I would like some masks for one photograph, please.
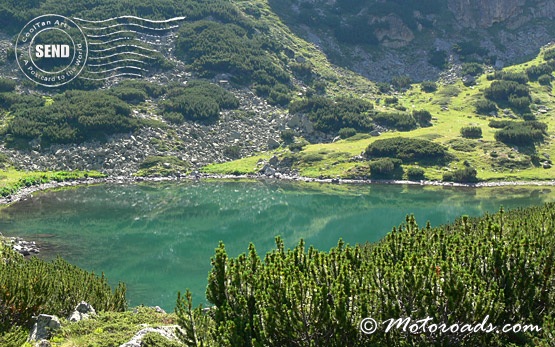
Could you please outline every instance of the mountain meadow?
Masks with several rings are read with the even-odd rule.
[[[121,220],[116,222],[123,239],[128,226],[143,225],[154,236],[161,227],[152,221],[162,215],[191,222],[182,235],[206,232],[198,221],[213,216],[216,231],[204,293],[183,288],[171,288],[173,314],[155,307],[129,306],[126,292],[136,290],[117,279],[71,264],[46,247],[54,256],[23,257],[14,248],[16,234],[0,235],[0,346],[35,346],[28,338],[39,313],[60,316],[61,324],[41,346],[169,346],[554,346],[555,206],[547,197],[554,183],[555,129],[553,88],[555,64],[555,6],[549,1],[450,0],[446,1],[354,0],[153,0],[21,0],[0,0],[0,217],[5,226],[21,225],[9,218],[28,218],[48,211],[49,204],[65,207],[64,223],[72,221],[78,203],[58,199],[34,200],[36,191],[49,188],[62,192],[69,185],[137,184],[138,191],[107,187],[104,205],[110,207],[115,195],[121,198]],[[484,186],[533,186],[522,206],[472,214],[460,204],[436,200],[456,210],[457,219],[432,224],[409,211],[404,221],[383,213],[382,220],[369,223],[380,227],[380,240],[362,238],[351,244],[333,239],[333,249],[315,249],[306,239],[338,224],[337,219],[319,217],[308,223],[302,213],[290,215],[289,199],[275,201],[274,191],[298,198],[297,204],[330,214],[370,211],[374,206],[366,200],[355,208],[352,199],[373,194],[357,184],[396,183],[459,189]],[[57,87],[39,86],[22,73],[15,43],[24,25],[45,14],[58,14],[74,21],[87,40],[90,54],[80,77]],[[360,323],[365,317],[382,321],[405,317],[430,318],[438,324],[478,324],[486,319],[495,328],[506,324],[537,325],[541,331],[520,330],[507,333],[413,333],[400,329],[363,334]],[[221,242],[228,228],[216,222],[236,215],[261,226],[253,234],[276,237],[270,248],[246,241],[239,254]],[[238,179],[299,182],[298,196],[282,187],[241,186],[246,198],[233,195],[239,192],[203,183]],[[179,191],[177,180],[199,183],[199,193],[159,200],[156,190],[143,181],[167,181],[164,191]],[[75,323],[66,319],[82,300],[93,306],[97,314]],[[108,230],[97,215],[78,219],[75,235],[93,225],[97,232]],[[386,208],[396,211],[408,188],[375,198],[394,202]],[[54,237],[53,224],[38,222],[36,238]],[[54,42],[64,36],[50,29],[36,42]],[[114,67],[95,79],[98,66]],[[476,189],[474,204],[489,197]],[[121,33],[126,34],[110,42],[98,39]],[[57,68],[57,64],[36,60],[42,67]],[[294,240],[283,235],[292,225]],[[249,197],[251,208],[239,211]],[[231,217],[230,230],[241,224]],[[100,59],[95,53],[116,52]],[[539,195],[542,205],[530,205]],[[141,206],[140,213],[124,209]],[[216,200],[203,200],[203,192]]]

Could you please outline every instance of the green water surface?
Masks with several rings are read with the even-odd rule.
[[[278,182],[200,182],[127,184],[123,185],[108,184],[40,193],[0,210],[0,231],[7,236],[19,236],[36,241],[43,246],[42,257],[51,258],[60,255],[70,262],[88,270],[105,273],[112,283],[122,281],[127,284],[129,305],[158,305],[168,310],[174,310],[177,290],[191,289],[196,302],[203,302],[211,256],[220,240],[224,242],[230,255],[235,256],[246,251],[249,243],[254,243],[260,256],[273,247],[275,235],[281,235],[288,247],[293,247],[302,238],[319,249],[326,250],[336,245],[339,237],[351,244],[378,241],[393,227],[403,222],[407,214],[414,213],[420,226],[429,221],[434,225],[450,222],[462,214],[477,216],[485,212],[496,212],[502,204],[506,208],[522,207],[555,200],[555,187],[517,188],[481,188],[477,189],[389,185],[342,185],[298,184]]]

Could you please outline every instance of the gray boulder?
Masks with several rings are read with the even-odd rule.
[[[54,332],[60,328],[60,322],[58,317],[52,315],[40,314],[37,318],[37,320],[32,329],[30,333],[29,341],[35,341],[46,340],[50,338],[53,332]]]
[[[90,318],[91,315],[96,315],[96,311],[95,310],[91,305],[84,301],[83,301],[77,305],[75,309],[70,315],[67,319],[71,322],[77,322],[86,319]]]

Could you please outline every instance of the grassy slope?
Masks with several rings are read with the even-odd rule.
[[[466,87],[460,82],[454,85],[440,87],[436,93],[426,93],[421,91],[419,85],[414,85],[407,91],[398,95],[399,104],[410,110],[428,109],[434,118],[432,127],[421,128],[408,132],[388,132],[374,138],[352,139],[342,140],[335,143],[308,145],[297,155],[301,157],[317,153],[323,156],[322,160],[308,163],[298,162],[296,166],[301,175],[309,177],[327,176],[331,177],[340,176],[345,177],[348,171],[361,163],[348,162],[350,157],[361,154],[374,140],[398,136],[418,137],[435,141],[449,147],[448,141],[461,138],[460,129],[471,124],[482,127],[483,135],[481,140],[468,140],[476,149],[471,152],[454,151],[451,147],[448,151],[458,158],[446,168],[437,166],[426,168],[426,178],[439,181],[445,171],[462,167],[465,160],[478,169],[478,178],[485,181],[514,180],[548,180],[554,177],[553,169],[544,169],[540,167],[532,167],[524,169],[505,169],[501,167],[492,167],[492,159],[489,154],[493,150],[500,154],[498,158],[517,160],[523,156],[509,147],[494,140],[495,129],[487,126],[492,117],[477,115],[473,107],[474,101],[480,97],[483,89],[491,84],[484,73],[473,87]],[[545,153],[555,158],[555,145],[552,140],[555,133],[555,120],[551,110],[555,109],[551,88],[540,85],[536,82],[529,82],[533,100],[541,100],[541,104],[551,111],[544,114],[538,114],[537,119],[548,124],[549,137],[545,143],[537,146],[537,154]],[[230,174],[237,173],[254,173],[257,169],[256,163],[261,159],[268,159],[274,154],[280,157],[289,152],[286,148],[231,162],[206,166],[203,171],[210,173]],[[536,58],[526,63],[506,68],[506,71],[520,72],[531,66],[541,64],[543,60],[541,54]],[[376,109],[386,109],[382,102],[376,105]]]
[[[0,190],[17,190],[20,188],[27,186],[54,181],[62,181],[78,179],[87,177],[96,178],[105,177],[105,175],[95,171],[88,172],[78,171],[68,172],[64,171],[52,172],[35,172],[19,171],[12,168],[8,168],[0,170]]]

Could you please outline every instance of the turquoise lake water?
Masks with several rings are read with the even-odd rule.
[[[224,241],[229,255],[234,256],[246,251],[250,242],[254,243],[260,256],[273,247],[275,236],[281,235],[288,247],[294,247],[301,238],[318,249],[327,250],[336,245],[340,237],[350,244],[379,241],[392,227],[403,222],[407,214],[414,213],[420,226],[429,221],[434,225],[450,222],[462,214],[477,216],[485,212],[496,212],[500,206],[515,208],[555,201],[555,187],[463,188],[384,185],[331,185],[252,181],[224,182],[199,182],[127,184],[123,185],[107,184],[40,193],[0,210],[0,231],[7,236],[19,236],[36,241],[44,247],[41,257],[50,258],[60,255],[70,262],[88,270],[105,273],[112,283],[122,281],[127,284],[129,305],[158,305],[170,311],[174,309],[177,291],[192,290],[195,302],[203,303],[210,260],[219,241]]]

